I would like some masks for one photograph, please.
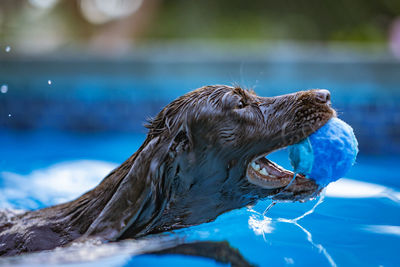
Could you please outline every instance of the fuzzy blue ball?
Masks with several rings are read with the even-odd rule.
[[[358,144],[352,128],[345,122],[337,118],[332,118],[323,126],[304,140],[296,144],[289,147],[289,158],[295,172],[302,174],[309,178],[314,179],[319,185],[324,186],[343,177],[355,162],[358,151]]]

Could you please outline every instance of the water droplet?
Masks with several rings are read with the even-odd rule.
[[[48,84],[51,85],[52,83],[52,81],[50,80],[48,80]]]
[[[0,92],[4,94],[8,92],[8,85],[5,84],[0,87]]]
[[[5,48],[5,52],[9,53],[11,51],[11,47],[10,46],[6,46]]]

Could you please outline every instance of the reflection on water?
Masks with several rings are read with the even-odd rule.
[[[289,223],[294,225],[298,227],[307,235],[307,239],[314,247],[318,249],[319,253],[323,253],[326,258],[331,266],[337,266],[331,256],[327,251],[321,244],[315,244],[312,238],[312,234],[306,229],[300,225],[298,221],[311,214],[315,211],[316,207],[320,205],[324,201],[325,193],[323,192],[314,206],[309,210],[300,216],[293,219],[279,218],[273,219],[265,216],[266,212],[260,213],[249,207],[249,211],[254,214],[250,216],[249,221],[249,225],[252,230],[258,235],[262,234],[265,241],[266,241],[265,234],[271,233],[275,229],[271,226],[271,222],[274,220],[278,222]],[[266,210],[267,212],[271,208],[271,204]]]
[[[72,200],[81,194],[96,186],[106,174],[116,167],[116,164],[101,161],[87,160],[77,160],[79,161],[64,162],[56,164],[44,169],[35,170],[29,174],[25,175],[9,172],[0,172],[0,208],[35,209],[57,204]]]
[[[136,240],[128,240],[115,243],[101,243],[95,239],[80,243],[76,242],[67,247],[57,248],[51,251],[45,251],[21,255],[21,256],[0,258],[0,266],[7,266],[20,265],[25,266],[53,266],[56,264],[69,265],[76,266],[77,263],[80,266],[95,266],[92,261],[96,261],[103,266],[122,266],[130,260],[133,256],[174,246],[177,244],[182,243],[182,240],[163,235],[156,238]]]
[[[133,240],[116,243],[101,244],[95,243],[76,243],[72,246],[58,249],[0,260],[0,264],[15,264],[30,265],[77,263],[81,266],[96,266],[103,263],[112,266],[121,266],[126,264],[130,266],[144,265],[150,262],[157,262],[157,256],[134,257],[146,250],[171,246],[181,242],[226,240],[248,260],[261,266],[276,265],[307,265],[311,263],[321,265],[339,266],[355,262],[365,265],[389,265],[397,260],[390,257],[396,249],[400,235],[400,224],[399,209],[400,192],[386,186],[349,179],[341,179],[327,187],[324,195],[314,202],[302,203],[279,203],[268,211],[268,217],[263,213],[270,201],[261,201],[254,207],[237,210],[221,215],[216,221],[184,229],[138,241]],[[0,208],[31,209],[44,207],[73,199],[98,184],[116,165],[105,161],[78,160],[60,163],[22,175],[15,172],[0,172]],[[167,264],[172,259],[163,258]],[[292,215],[301,213],[297,217]],[[386,255],[383,259],[380,255]]]
[[[29,174],[25,175],[11,172],[0,172],[0,208],[35,209],[68,201],[73,199],[96,186],[117,164],[103,161],[89,160],[75,160],[77,161],[62,162],[43,169],[35,170]],[[343,178],[338,181],[330,184],[326,189],[326,197],[335,198],[388,198],[400,204],[400,192],[381,185]]]
[[[368,225],[364,227],[365,230],[371,232],[381,234],[386,234],[390,235],[399,236],[400,238],[400,226],[386,225]]]
[[[326,194],[328,197],[347,198],[388,198],[400,204],[400,192],[394,190],[381,185],[369,183],[343,178],[336,182],[331,184],[327,187]]]

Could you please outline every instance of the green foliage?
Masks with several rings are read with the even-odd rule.
[[[169,0],[163,2],[156,21],[145,35],[152,38],[208,38],[249,39],[286,39],[336,41],[370,41],[377,42],[385,40],[392,20],[400,14],[400,1],[395,0],[377,1],[353,0],[349,1],[343,0],[332,1],[306,0],[289,1],[255,0],[250,1],[232,0],[205,0],[199,1]]]

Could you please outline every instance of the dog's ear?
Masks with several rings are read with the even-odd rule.
[[[123,179],[113,196],[96,219],[90,226],[85,235],[100,236],[107,240],[117,240],[126,238],[139,237],[147,234],[158,221],[166,206],[170,197],[172,184],[175,180],[167,177],[169,172],[176,173],[179,168],[177,165],[170,165],[178,155],[187,151],[190,146],[190,139],[186,131],[180,130],[173,137],[168,148],[158,145],[164,137],[157,137],[151,140],[142,151],[135,160],[129,172]],[[148,155],[146,151],[152,155],[152,161],[148,164]],[[144,173],[144,178],[137,173]]]
[[[191,145],[191,139],[188,133],[185,129],[181,129],[175,136],[172,141],[169,148],[169,153],[175,155],[179,154],[183,152],[188,151]]]
[[[176,130],[174,135],[173,133],[173,138],[169,146],[169,155],[174,157],[175,156],[184,152],[186,152],[190,150],[193,145],[193,140],[187,117],[185,117],[182,121],[177,131]]]
[[[163,170],[164,166],[159,164],[168,152],[167,147],[158,146],[160,138],[157,137],[146,143],[146,145],[138,155],[132,165],[130,170],[122,180],[110,199],[101,212],[87,230],[84,236],[96,236],[106,240],[116,240],[127,237],[135,237],[145,235],[157,221],[162,214],[168,201],[170,192],[170,181],[163,179]],[[148,162],[150,154],[152,161]]]

